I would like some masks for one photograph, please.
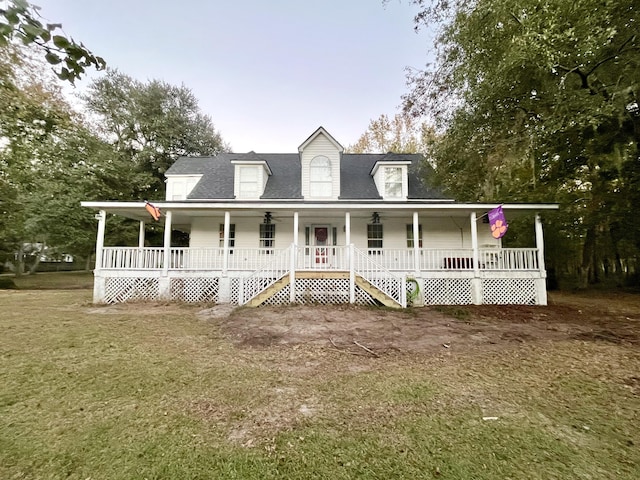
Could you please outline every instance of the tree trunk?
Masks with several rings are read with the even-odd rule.
[[[90,253],[86,256],[85,269],[84,271],[87,272],[91,270],[91,266],[92,254]]]
[[[587,228],[585,240],[583,246],[582,263],[580,267],[580,271],[579,286],[586,289],[591,279],[592,279],[593,261],[595,254],[595,238],[596,234],[594,225]]]
[[[42,255],[38,254],[35,259],[34,263],[33,264],[30,268],[28,274],[30,275],[35,273],[38,267],[41,260],[41,256]]]
[[[24,247],[22,243],[21,245],[18,252],[15,265],[15,275],[16,277],[20,277],[23,275],[24,271]]]

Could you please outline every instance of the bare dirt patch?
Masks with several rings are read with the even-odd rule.
[[[383,355],[397,352],[416,353],[463,352],[480,348],[501,349],[516,345],[550,341],[573,340],[622,344],[640,344],[640,295],[601,296],[556,294],[552,296],[549,306],[492,305],[472,306],[426,307],[401,311],[353,306],[298,305],[281,307],[239,308],[228,315],[207,315],[201,311],[200,318],[210,318],[238,347],[261,348],[302,345],[327,347],[348,353],[369,356]]]

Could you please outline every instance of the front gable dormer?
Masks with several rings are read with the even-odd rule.
[[[301,162],[301,189],[303,198],[315,200],[337,200],[340,195],[340,165],[343,147],[321,126],[298,148]]]
[[[408,168],[411,163],[410,161],[401,161],[391,159],[395,154],[388,154],[381,160],[376,162],[370,173],[373,178],[378,191],[383,200],[406,200],[408,196]]]
[[[234,167],[234,195],[236,199],[249,200],[259,199],[263,195],[268,178],[272,173],[270,168],[267,162],[259,157],[254,151],[241,155],[230,161]]]

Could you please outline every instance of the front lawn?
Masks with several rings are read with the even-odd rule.
[[[444,348],[438,353],[385,352],[376,357],[357,348],[340,350],[330,345],[240,346],[218,323],[195,315],[204,307],[160,304],[146,304],[97,307],[90,304],[91,290],[0,291],[0,359],[0,478],[137,479],[352,479],[434,479],[640,479],[640,351],[635,340],[569,339],[516,342],[502,349],[492,344],[466,351]],[[451,318],[452,322],[473,322],[473,317]]]

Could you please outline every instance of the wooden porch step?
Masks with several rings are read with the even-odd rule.
[[[249,301],[245,305],[249,307],[257,307],[270,298],[275,295],[288,285],[290,280],[289,274],[288,273],[282,277],[278,280]]]
[[[356,275],[355,280],[356,285],[358,286],[374,298],[385,306],[392,308],[402,308],[400,304],[379,289],[361,276]]]
[[[295,271],[295,277],[301,279],[349,279],[349,271],[311,271],[306,270],[302,271]]]

